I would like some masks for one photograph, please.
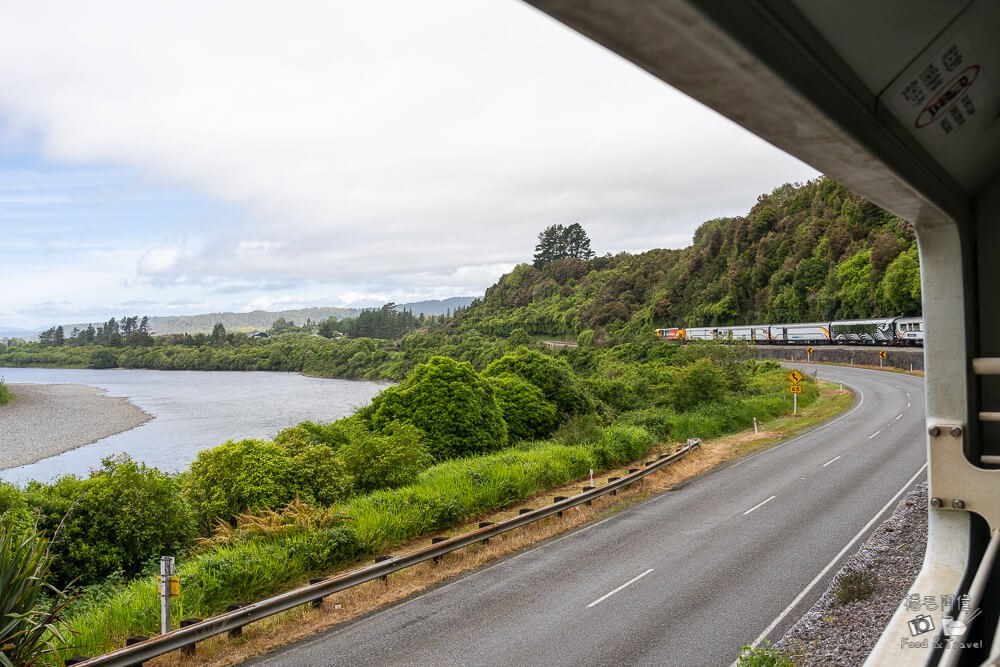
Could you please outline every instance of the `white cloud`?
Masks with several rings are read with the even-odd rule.
[[[187,188],[243,212],[234,219],[189,221],[185,235],[138,220],[127,221],[149,231],[126,279],[138,288],[264,281],[320,281],[332,286],[367,285],[360,293],[393,295],[405,285],[420,285],[428,295],[446,286],[483,290],[505,266],[530,259],[536,234],[550,223],[580,222],[590,232],[598,252],[686,245],[696,224],[715,216],[746,212],[758,194],[784,182],[812,177],[813,171],[524,4],[489,0],[349,3],[301,2],[233,2],[210,3],[62,2],[7,3],[0,27],[0,113],[8,123],[2,134],[37,137],[47,158],[84,165],[118,165],[139,171],[152,183]],[[0,191],[0,225],[4,201],[52,194]]]

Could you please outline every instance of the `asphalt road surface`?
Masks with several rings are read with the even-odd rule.
[[[891,511],[898,493],[925,478],[923,379],[900,374],[797,363],[796,367],[855,389],[856,403],[848,413],[801,437],[721,466],[676,490],[639,503],[620,513],[543,543],[405,601],[263,657],[253,665],[730,665],[743,647],[765,633],[774,640],[817,600],[842,562]]]

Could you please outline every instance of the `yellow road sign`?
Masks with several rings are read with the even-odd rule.
[[[879,356],[882,360],[883,359],[887,358],[887,354],[884,350],[879,352]]]
[[[811,347],[807,347],[807,354],[811,355],[813,352],[813,348]]]
[[[802,385],[796,384],[790,386],[789,391],[794,394],[798,394],[802,393]]]
[[[788,380],[794,384],[798,384],[803,378],[803,375],[797,370],[793,369],[787,376]]]

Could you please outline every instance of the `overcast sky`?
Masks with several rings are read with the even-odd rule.
[[[161,315],[332,305],[364,305],[479,294],[518,262],[530,261],[538,232],[550,224],[580,222],[598,254],[686,246],[698,224],[713,217],[746,214],[758,195],[786,182],[805,181],[818,173],[535,10],[514,0],[399,0],[392,2],[53,2],[0,0],[0,327],[32,328],[135,314]]]

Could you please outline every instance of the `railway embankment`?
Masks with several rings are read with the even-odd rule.
[[[762,345],[756,347],[757,358],[822,363],[833,363],[858,366],[870,366],[879,367],[892,368],[910,371],[922,371],[924,367],[923,347],[862,346],[857,345],[845,346],[816,345],[812,346],[778,345],[772,346]],[[880,359],[879,352],[885,352],[885,359]],[[812,354],[807,353],[811,346]]]

